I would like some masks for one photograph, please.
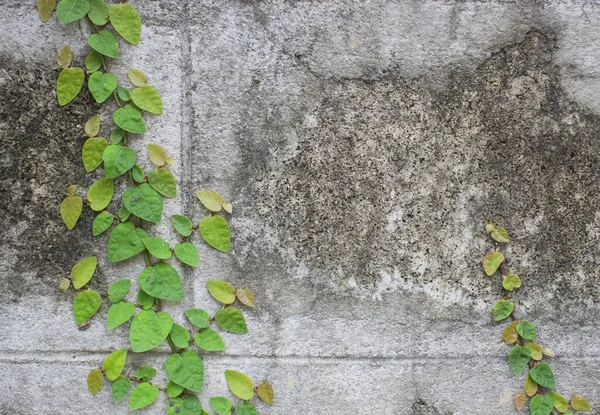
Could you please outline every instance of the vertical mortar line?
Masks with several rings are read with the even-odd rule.
[[[189,216],[190,212],[188,195],[190,191],[188,187],[191,182],[192,164],[190,155],[192,148],[192,144],[191,140],[193,129],[194,111],[191,102],[191,79],[193,71],[193,67],[191,61],[191,38],[189,24],[183,23],[181,30],[181,36],[183,51],[181,56],[180,67],[182,79],[181,101],[182,111],[180,135],[181,139],[180,151],[180,155],[182,166],[181,170],[182,174],[181,181],[182,193],[183,214]],[[190,0],[185,0],[183,17],[188,17],[193,21],[190,15]],[[192,304],[196,301],[192,283],[191,296]],[[184,268],[183,272],[187,275],[194,272]]]

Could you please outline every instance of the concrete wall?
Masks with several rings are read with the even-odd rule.
[[[142,68],[163,96],[166,115],[148,118],[148,133],[132,142],[141,152],[147,142],[161,143],[174,156],[181,197],[167,203],[165,214],[184,213],[198,221],[204,214],[193,194],[198,189],[216,189],[234,202],[232,254],[224,255],[200,245],[202,265],[196,270],[182,269],[187,299],[166,307],[180,323],[187,306],[217,309],[203,286],[208,278],[248,284],[257,294],[258,307],[248,312],[249,335],[225,335],[228,352],[207,356],[207,378],[202,400],[228,393],[222,372],[228,368],[242,370],[256,379],[268,378],[276,388],[276,406],[259,405],[261,415],[287,414],[514,414],[512,397],[522,386],[523,376],[513,376],[506,361],[507,346],[497,342],[503,326],[492,321],[490,308],[501,294],[498,280],[485,277],[479,263],[490,245],[482,228],[489,217],[508,228],[514,240],[508,248],[509,267],[522,276],[525,285],[515,296],[518,317],[531,319],[537,326],[540,340],[559,355],[552,363],[559,388],[566,396],[579,391],[600,409],[600,267],[600,159],[600,2],[579,0],[526,1],[252,0],[132,0],[143,15],[144,29],[140,47],[123,46],[117,72],[123,80],[127,66]],[[0,271],[0,414],[127,414],[126,403],[113,404],[108,387],[92,398],[86,390],[85,375],[113,349],[128,346],[126,326],[107,333],[104,323],[105,307],[87,331],[79,331],[72,320],[72,294],[58,291],[58,283],[77,259],[95,253],[102,259],[93,285],[104,290],[113,279],[136,276],[144,265],[138,259],[114,266],[105,260],[106,236],[91,239],[91,213],[85,213],[76,231],[66,232],[57,208],[68,184],[90,185],[101,172],[86,175],[79,157],[82,140],[75,132],[98,108],[84,95],[65,108],[58,108],[53,95],[55,53],[69,43],[80,66],[87,51],[85,25],[60,26],[54,17],[45,25],[37,17],[34,1],[1,0],[0,5],[0,139],[2,143],[0,225],[2,230]],[[168,348],[133,357],[129,370],[143,364],[161,365]],[[152,230],[174,242],[168,221]],[[144,414],[163,413],[167,401],[163,397]]]

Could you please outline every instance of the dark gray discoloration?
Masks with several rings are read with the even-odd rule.
[[[83,142],[82,133],[85,122],[96,110],[87,94],[83,94],[68,106],[59,108],[54,90],[57,73],[50,65],[37,66],[32,62],[25,64],[3,55],[0,66],[0,95],[3,99],[0,105],[0,138],[3,150],[0,173],[0,189],[3,195],[0,205],[0,226],[3,231],[2,249],[3,257],[0,284],[3,300],[15,300],[25,293],[29,294],[43,290],[47,292],[56,292],[60,276],[68,276],[70,268],[78,259],[91,254],[90,246],[92,242],[90,233],[92,216],[85,208],[81,219],[74,231],[69,232],[60,219],[59,207],[69,184],[80,184],[78,195],[85,197],[86,185],[92,182],[83,169],[80,153]]]
[[[557,296],[554,306],[598,300],[596,264],[600,183],[598,179],[598,138],[600,119],[568,99],[559,82],[559,70],[551,63],[554,41],[538,31],[532,31],[520,42],[496,52],[474,73],[454,73],[447,89],[441,92],[429,89],[416,80],[401,79],[391,71],[378,79],[320,79],[316,74],[305,100],[303,119],[294,126],[298,140],[291,159],[269,158],[270,167],[252,172],[257,181],[251,185],[246,199],[284,245],[282,251],[291,250],[313,277],[326,278],[338,288],[356,287],[363,292],[373,292],[386,274],[396,286],[427,286],[439,293],[462,289],[461,297],[474,299],[491,292],[490,281],[483,278],[480,262],[489,245],[482,230],[487,218],[493,218],[510,230],[515,240],[510,249],[514,270],[525,276],[529,294],[547,292],[537,303]],[[257,152],[249,162],[256,166]]]

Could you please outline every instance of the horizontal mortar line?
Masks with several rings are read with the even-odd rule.
[[[507,355],[479,355],[445,356],[446,355],[432,356],[327,356],[303,355],[262,355],[240,354],[208,354],[201,356],[207,360],[217,360],[224,359],[245,360],[249,359],[262,360],[273,360],[295,362],[305,361],[310,362],[335,362],[354,363],[387,361],[410,362],[434,362],[472,360],[481,361],[495,360],[502,361],[506,360]],[[70,364],[101,360],[115,350],[99,351],[31,351],[27,352],[12,350],[0,350],[0,362],[23,364],[49,363],[54,364]],[[571,355],[555,358],[563,362],[574,361],[600,361],[600,355]],[[160,357],[170,354],[169,350],[161,351],[152,350],[144,353],[144,356]]]

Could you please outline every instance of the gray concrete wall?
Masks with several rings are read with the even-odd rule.
[[[197,220],[204,214],[194,196],[195,190],[215,188],[234,202],[232,254],[224,255],[202,246],[199,270],[181,270],[187,290],[185,302],[166,306],[180,323],[186,307],[217,308],[203,286],[208,278],[248,284],[256,293],[259,306],[248,313],[249,335],[225,335],[228,352],[207,356],[207,378],[202,400],[228,393],[222,372],[228,368],[242,370],[256,379],[268,378],[276,388],[277,405],[259,407],[261,415],[287,414],[514,414],[512,396],[521,388],[523,376],[513,376],[505,359],[509,348],[497,341],[503,326],[492,321],[490,308],[501,294],[498,281],[485,277],[479,262],[490,246],[483,229],[488,217],[507,227],[515,240],[507,249],[510,269],[521,275],[525,285],[515,296],[518,317],[531,319],[538,328],[539,340],[559,354],[552,362],[559,390],[568,395],[579,391],[600,409],[599,245],[600,231],[600,2],[579,0],[532,1],[242,0],[134,1],[145,22],[140,47],[123,46],[117,73],[123,78],[127,66],[143,68],[164,98],[165,116],[148,118],[148,133],[132,142],[141,151],[149,141],[164,145],[173,156],[182,196],[166,204],[165,216],[182,212]],[[57,211],[68,184],[89,185],[100,173],[86,175],[79,159],[82,140],[75,132],[98,108],[84,96],[65,108],[58,108],[53,95],[55,53],[69,43],[80,66],[87,51],[87,28],[74,23],[62,28],[54,17],[45,25],[37,17],[34,1],[0,0],[0,139],[2,143],[0,222],[2,230],[0,272],[0,414],[125,414],[126,403],[112,404],[108,387],[92,398],[86,390],[85,375],[113,349],[128,346],[127,328],[105,331],[104,308],[87,331],[79,331],[72,320],[72,294],[58,291],[58,281],[78,258],[96,253],[101,260],[94,285],[104,289],[114,279],[136,276],[143,266],[139,259],[114,266],[105,260],[106,235],[93,241],[90,230],[93,215],[85,213],[76,231],[67,233]],[[131,358],[131,365],[162,364],[167,348]],[[172,242],[176,239],[166,220],[154,230]],[[166,404],[164,397],[144,414],[162,413]]]

